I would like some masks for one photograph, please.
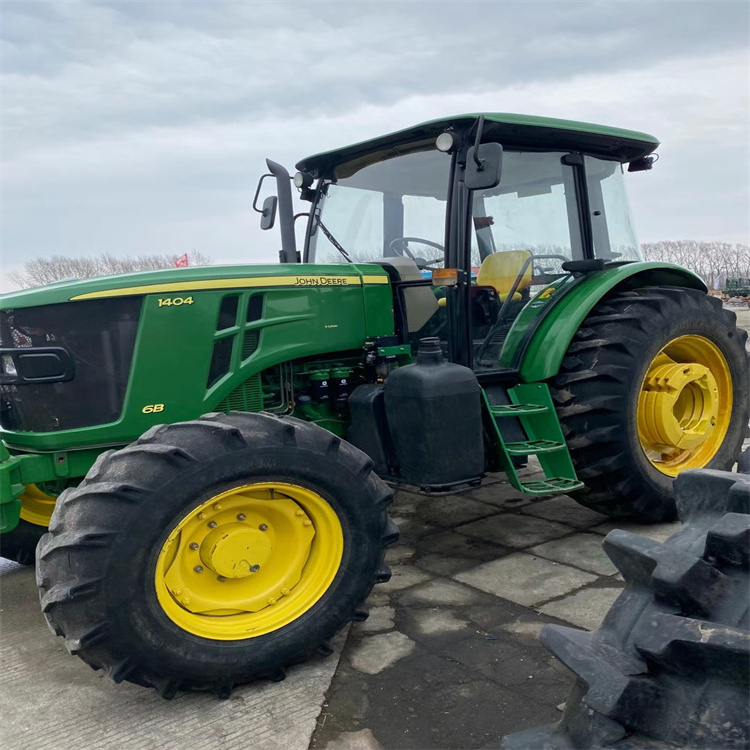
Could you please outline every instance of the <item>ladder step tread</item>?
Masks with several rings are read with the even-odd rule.
[[[510,455],[525,455],[551,452],[561,450],[565,448],[565,443],[542,439],[536,440],[521,441],[506,443],[506,449]]]
[[[490,407],[491,414],[496,417],[514,417],[523,415],[540,414],[548,412],[547,406],[534,404],[509,404],[505,405],[494,405]]]
[[[521,491],[527,494],[536,495],[557,494],[571,492],[583,488],[584,484],[580,481],[566,478],[548,478],[543,480],[521,481]]]

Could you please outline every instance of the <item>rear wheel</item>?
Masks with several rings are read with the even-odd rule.
[[[683,288],[653,287],[612,294],[596,306],[574,338],[553,385],[553,396],[576,470],[587,488],[574,495],[580,503],[611,516],[629,516],[648,521],[669,520],[676,515],[671,483],[682,470],[695,468],[730,469],[737,459],[748,424],[748,373],[745,343],[748,334],[736,327],[734,313],[722,309],[721,302],[697,291]]]
[[[375,582],[387,580],[389,573],[383,562],[383,549],[398,536],[385,511],[393,492],[372,473],[372,463],[364,454],[322,429],[299,420],[260,414],[207,415],[199,420],[155,428],[126,449],[102,455],[80,487],[61,496],[49,530],[39,546],[37,574],[43,610],[53,631],[65,637],[67,648],[95,668],[102,668],[116,681],[127,680],[155,688],[166,698],[183,689],[209,690],[226,697],[233,686],[259,677],[282,678],[284,667],[321,648],[346,622],[366,616],[360,607]]]

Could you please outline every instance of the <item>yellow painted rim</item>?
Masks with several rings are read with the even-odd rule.
[[[241,486],[216,495],[190,512],[174,527],[159,553],[155,573],[156,596],[163,610],[173,623],[192,634],[214,640],[238,640],[260,636],[282,628],[296,620],[315,605],[330,587],[340,567],[344,544],[343,532],[338,516],[326,500],[314,491],[292,484],[271,482]]]
[[[35,484],[26,485],[24,493],[20,496],[21,504],[20,518],[29,523],[44,527],[48,527],[56,502],[56,497],[44,492]]]
[[[717,345],[705,337],[697,335],[687,335],[672,339],[651,362],[642,383],[639,397],[637,420],[640,442],[644,452],[650,463],[662,473],[672,477],[687,469],[706,467],[719,450],[730,426],[733,401],[733,383],[727,360]]]

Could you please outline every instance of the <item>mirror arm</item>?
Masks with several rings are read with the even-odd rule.
[[[478,171],[483,171],[485,167],[485,161],[478,158],[479,147],[483,131],[484,119],[484,115],[479,115],[476,125],[477,129],[474,145],[473,157]]]
[[[268,172],[260,177],[259,182],[258,182],[253,200],[252,207],[255,211],[262,214],[264,213],[263,209],[257,208],[257,203],[262,186],[264,180],[268,177],[274,176]]]

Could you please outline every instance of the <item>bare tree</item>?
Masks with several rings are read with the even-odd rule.
[[[750,245],[715,242],[702,242],[691,240],[678,240],[643,244],[641,248],[645,259],[650,260],[675,263],[690,269],[701,277],[709,287],[716,287],[724,288],[727,279],[750,278]]]
[[[8,277],[12,282],[22,288],[40,286],[66,279],[77,279],[111,275],[139,271],[173,268],[181,256],[177,254],[157,254],[126,257],[116,257],[108,253],[103,253],[97,256],[77,258],[55,255],[43,258],[36,258],[25,263],[22,270],[9,272]],[[210,265],[212,261],[209,256],[194,250],[187,253],[189,266],[201,266]]]

